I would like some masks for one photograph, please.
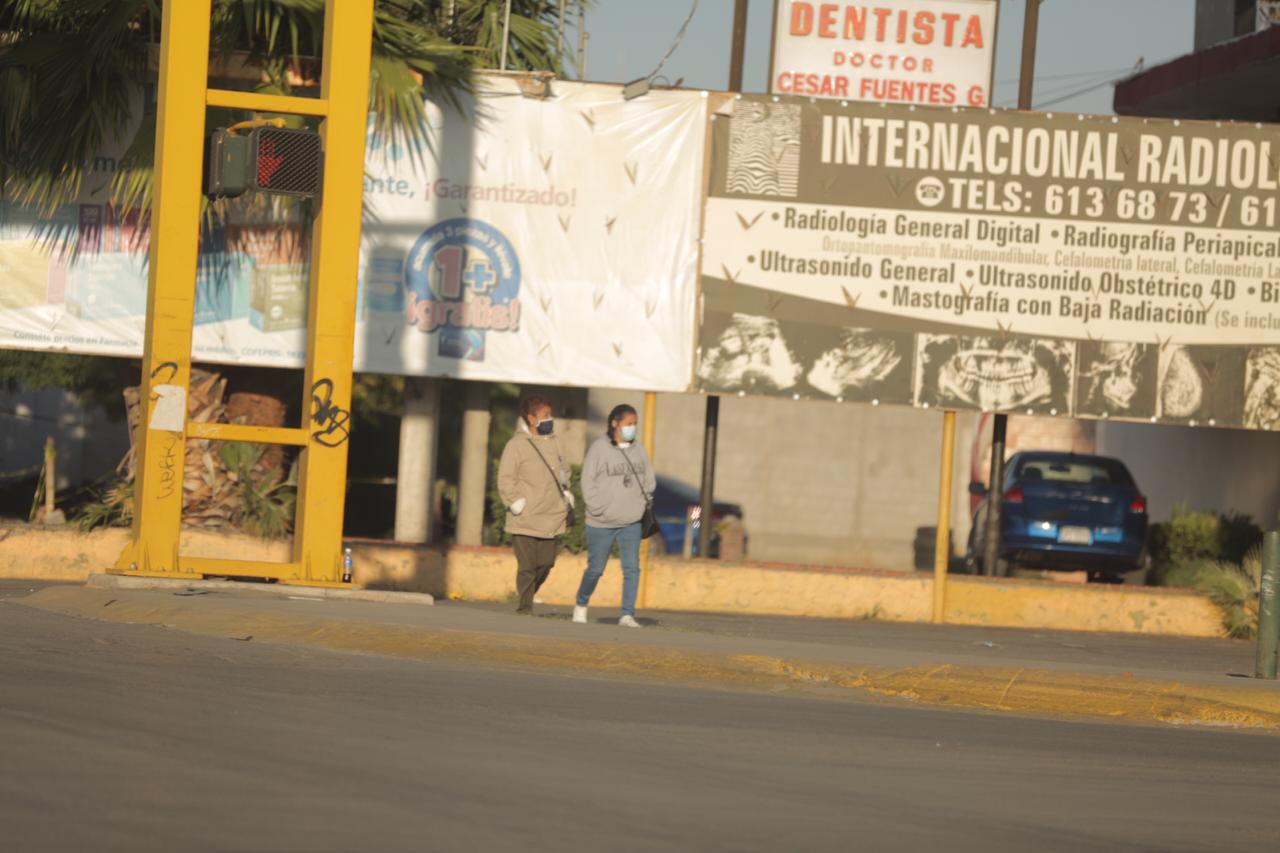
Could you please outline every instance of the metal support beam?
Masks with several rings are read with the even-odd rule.
[[[328,115],[328,102],[324,99],[275,95],[251,92],[212,89],[206,92],[205,101],[208,106],[256,112],[269,112],[322,117]]]
[[[732,34],[731,56],[728,88],[732,92],[741,92],[743,87],[743,79],[748,17],[748,0],[735,0]]]
[[[1001,414],[993,415],[993,430],[991,448],[991,459],[986,504],[984,551],[982,567],[984,576],[996,576],[999,572],[999,557],[1001,549],[1001,524],[1003,500],[1004,459],[1006,448],[1007,416]]]
[[[956,421],[956,413],[948,410],[944,415],[935,547],[932,622],[942,624],[945,620],[946,588],[950,558],[950,514],[951,510]]]
[[[326,1],[321,98],[313,99],[208,90],[211,0],[183,0],[180,14],[171,0],[162,21],[156,164],[142,386],[145,411],[139,434],[133,535],[114,567],[121,572],[186,578],[210,574],[242,574],[315,585],[341,584],[342,536],[354,340],[355,303],[362,207],[364,151],[374,0]],[[206,110],[211,105],[251,111],[282,112],[325,117],[319,126],[324,151],[323,194],[313,226],[304,424],[292,429],[187,422]],[[179,556],[186,437],[285,444],[301,447],[296,525],[291,563],[267,564],[191,558]]]
[[[655,453],[656,420],[657,414],[657,393],[646,391],[643,418],[641,425],[641,443],[650,461],[650,465],[655,465],[656,476]],[[641,554],[641,570],[638,603],[642,608],[648,606],[649,571],[653,538],[642,541]]]
[[[179,541],[183,501],[186,406],[190,375],[204,144],[205,113],[212,0],[185,0],[182,13],[163,15],[156,134],[155,184],[149,253],[147,307],[141,390],[144,412],[138,431],[134,493],[135,509],[131,538],[116,563],[116,570],[170,576],[179,574]]]
[[[1031,110],[1038,35],[1039,6],[1042,0],[1025,0],[1025,12],[1020,74],[1019,81],[1018,110]]]
[[[342,539],[347,468],[356,309],[356,282],[358,277],[373,19],[373,0],[327,0],[325,16],[321,97],[328,105],[328,114],[320,126],[324,150],[323,195],[313,226],[305,385],[310,397],[305,408],[313,438],[299,457],[297,522],[294,539],[294,562],[302,566],[302,581],[340,582],[342,575]]]
[[[1258,613],[1259,619],[1255,674],[1256,678],[1277,679],[1277,656],[1280,645],[1280,532],[1270,531],[1264,537]]]
[[[985,575],[992,576],[999,573],[999,557],[1002,537],[1001,524],[1003,505],[1003,484],[1007,429],[1007,415],[994,413],[990,472],[986,502],[985,544],[982,568]],[[1032,109],[1032,102],[1040,0],[1026,0],[1018,104],[1020,110]]]
[[[703,464],[700,491],[700,499],[699,556],[705,559],[710,557],[714,510],[714,489],[720,397],[709,395],[706,399],[706,410],[704,428]]]

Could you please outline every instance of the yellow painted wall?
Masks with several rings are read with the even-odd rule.
[[[654,609],[920,622],[929,619],[932,589],[929,575],[861,572],[658,559],[651,565],[644,606]],[[954,624],[1205,637],[1222,636],[1219,612],[1208,599],[1192,592],[1144,587],[1108,587],[1021,580],[953,577],[947,586],[947,621]],[[509,550],[480,548],[439,549],[370,542],[352,542],[356,581],[364,587],[427,592],[439,598],[499,601],[515,599],[515,561]],[[87,534],[26,528],[0,529],[0,577],[79,581],[110,566],[128,536],[125,530],[105,530]],[[186,531],[183,536],[184,553],[239,559],[282,561],[289,555],[287,542],[268,543],[249,537]],[[571,605],[585,565],[585,555],[562,554],[539,598],[552,605]],[[616,560],[611,563],[593,598],[593,605],[615,608],[620,598],[621,576]]]

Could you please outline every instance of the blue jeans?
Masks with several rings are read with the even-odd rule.
[[[623,573],[622,614],[634,616],[639,583],[639,550],[642,539],[640,522],[618,528],[599,528],[587,526],[588,565],[580,584],[576,601],[578,606],[586,607],[605,569],[614,544],[618,545]]]

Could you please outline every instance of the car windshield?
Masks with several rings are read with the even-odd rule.
[[[1032,458],[1023,461],[1016,476],[1023,482],[1034,482],[1038,481],[1083,484],[1128,486],[1134,485],[1131,476],[1122,464],[1113,460],[1098,458]]]

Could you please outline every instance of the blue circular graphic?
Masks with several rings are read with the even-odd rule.
[[[521,279],[520,263],[514,247],[504,234],[487,223],[468,218],[455,218],[438,223],[424,231],[414,244],[406,260],[404,274],[408,323],[423,332],[447,331],[450,343],[446,354],[458,357],[465,351],[468,358],[482,358],[482,351],[470,346],[463,346],[458,336],[462,330],[512,332],[520,327],[521,306],[519,298]]]

